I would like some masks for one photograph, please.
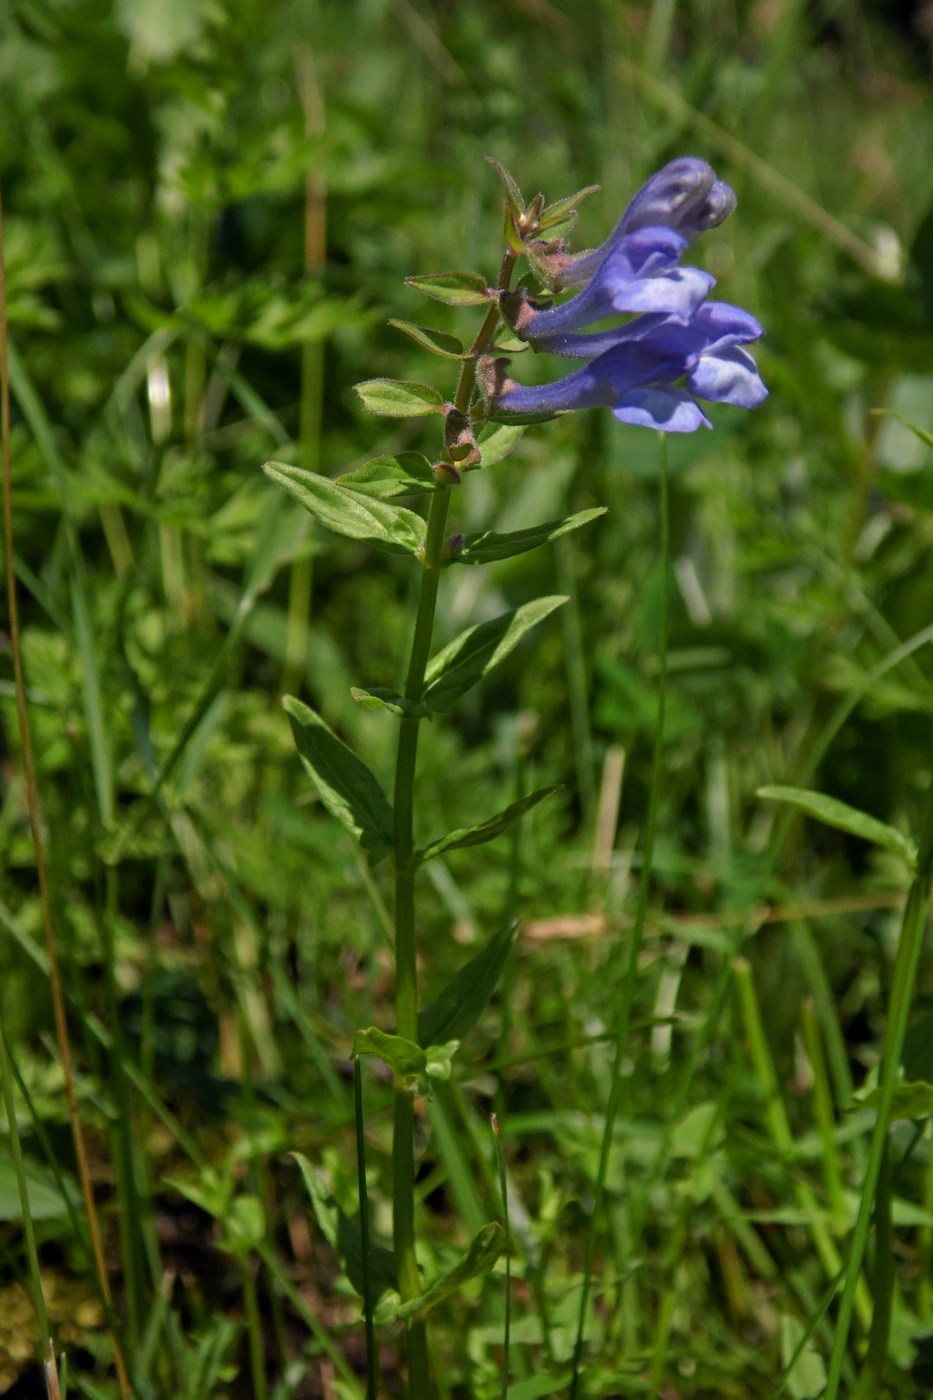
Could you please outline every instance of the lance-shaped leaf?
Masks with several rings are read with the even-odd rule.
[[[423,1319],[430,1310],[456,1292],[466,1283],[491,1271],[504,1249],[505,1237],[502,1227],[496,1222],[490,1222],[474,1238],[466,1252],[454,1266],[438,1277],[425,1293],[404,1303],[397,1309],[396,1317],[410,1322]]]
[[[841,801],[816,791],[778,785],[764,787],[758,790],[758,796],[787,803],[830,826],[879,845],[900,858],[912,869],[916,866],[917,852],[916,843],[896,829]]]
[[[521,216],[525,208],[525,201],[520,189],[511,173],[494,157],[487,156],[486,160],[497,172],[505,188],[508,205],[516,218]]]
[[[327,528],[338,534],[362,541],[392,553],[412,554],[423,544],[426,531],[424,521],[413,512],[348,490],[329,478],[288,464],[271,461],[264,464],[263,470]]]
[[[417,851],[414,858],[417,863],[424,863],[450,850],[484,844],[492,840],[511,826],[536,805],[561,788],[563,784],[553,784],[537,790],[514,802],[494,816],[475,826],[456,830]]]
[[[455,306],[464,306],[486,304],[494,294],[489,291],[485,280],[481,275],[459,271],[450,271],[433,274],[405,278],[407,285],[444,304]]]
[[[571,218],[575,218],[578,205],[585,199],[599,191],[600,185],[591,185],[581,189],[574,194],[557,201],[549,205],[543,210],[538,222],[539,230],[549,229]]]
[[[416,382],[395,380],[387,378],[377,378],[359,383],[354,387],[365,408],[379,416],[403,418],[416,417],[443,411],[444,401],[440,393],[431,386]]]
[[[482,431],[477,443],[481,455],[483,467],[493,465],[504,459],[519,442],[525,431],[524,427],[507,424],[494,424]]]
[[[572,516],[550,521],[518,531],[501,534],[489,531],[466,535],[462,549],[445,563],[453,564],[482,565],[530,551],[580,527],[606,513],[606,508],[598,507],[579,512]]]
[[[375,775],[329,728],[315,712],[294,697],[286,696],[283,701],[301,760],[326,808],[360,844],[374,864],[390,852],[394,842],[392,809]]]
[[[517,935],[517,923],[511,923],[498,930],[489,940],[480,952],[461,967],[435,1000],[421,1009],[418,1015],[418,1041],[421,1046],[434,1046],[449,1040],[462,1040],[478,1021],[486,1007],[499,981]]]
[[[351,1284],[362,1298],[364,1292],[362,1240],[358,1226],[344,1214],[326,1185],[302,1154],[292,1153],[301,1171],[319,1227],[340,1261]],[[396,1263],[394,1253],[383,1246],[371,1244],[369,1252],[369,1274],[376,1296],[387,1290],[398,1288]]]
[[[888,1117],[888,1122],[925,1119],[933,1116],[933,1084],[921,1081],[917,1082],[902,1081],[896,1085]],[[877,1108],[881,1097],[881,1089],[877,1085],[865,1095],[857,1095],[852,1107],[853,1110],[864,1108]]]
[[[433,658],[426,670],[426,687],[422,698],[431,710],[442,712],[448,709],[467,691],[492,669],[508,656],[525,634],[567,600],[566,596],[548,596],[530,602],[493,620],[469,628]]]
[[[373,459],[356,469],[341,474],[335,479],[339,486],[349,488],[358,494],[386,499],[399,496],[428,493],[439,489],[431,464],[422,454],[415,452],[405,452],[398,457],[382,456]]]
[[[385,709],[403,718],[414,719],[431,718],[431,713],[425,705],[413,701],[387,688],[378,687],[370,688],[351,687],[351,696],[366,709]]]
[[[385,1033],[375,1026],[355,1033],[352,1048],[352,1056],[372,1055],[383,1061],[399,1076],[404,1078],[425,1074],[427,1062],[425,1050],[401,1036]]]
[[[465,352],[463,344],[456,338],[448,334],[403,320],[393,318],[389,320],[388,324],[401,331],[425,349],[447,358],[459,360],[464,358]]]

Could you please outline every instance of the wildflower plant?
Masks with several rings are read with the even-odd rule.
[[[431,643],[440,578],[446,568],[485,565],[537,548],[603,514],[599,507],[513,532],[449,533],[448,519],[457,491],[467,488],[470,472],[500,462],[516,444],[525,425],[579,409],[607,405],[620,422],[680,433],[711,425],[699,400],[755,408],[767,394],[747,347],[763,333],[751,314],[710,298],[714,277],[682,261],[692,242],[733,212],[735,196],[705,161],[691,157],[673,160],[642,185],[609,238],[597,249],[573,254],[566,243],[580,203],[595,186],[547,206],[541,194],[526,203],[511,175],[493,160],[505,190],[505,253],[495,286],[473,272],[443,272],[408,278],[411,288],[446,305],[486,310],[469,347],[449,335],[404,321],[392,323],[425,348],[458,364],[456,387],[449,400],[431,385],[380,378],[356,385],[365,408],[388,418],[437,417],[443,428],[434,461],[415,453],[382,457],[334,479],[279,462],[267,462],[264,471],[327,528],[396,555],[408,555],[421,574],[404,689],[381,686],[353,689],[353,699],[399,725],[394,785],[391,799],[369,767],[304,703],[290,695],[283,700],[302,762],[325,808],[359,844],[370,863],[391,862],[395,889],[395,1025],[362,1029],[355,1038],[361,1214],[358,1228],[341,1215],[307,1162],[301,1162],[319,1220],[365,1303],[371,1395],[375,1393],[374,1322],[403,1321],[407,1330],[409,1392],[419,1398],[432,1394],[425,1318],[436,1304],[493,1267],[505,1244],[500,1224],[489,1223],[441,1278],[423,1279],[416,1254],[415,1098],[449,1075],[460,1043],[481,1015],[507,963],[514,930],[499,929],[429,1006],[420,1005],[416,957],[418,872],[423,865],[446,851],[491,842],[556,790],[551,786],[532,791],[477,825],[438,835],[422,847],[414,844],[415,778],[420,726],[453,707],[566,599],[548,595],[468,629],[432,657]],[[370,1242],[362,1152],[360,1056],[379,1056],[394,1072],[392,1251]],[[581,362],[572,373],[544,384],[520,385],[511,375],[512,356],[526,349]],[[511,282],[521,259],[528,269],[514,288]],[[426,517],[414,507],[427,499]]]

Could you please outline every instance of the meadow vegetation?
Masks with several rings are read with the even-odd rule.
[[[771,397],[753,413],[713,406],[714,431],[669,438],[669,558],[662,564],[658,438],[598,410],[529,428],[509,457],[463,478],[450,528],[511,530],[598,506],[607,514],[535,553],[442,576],[434,644],[547,593],[571,598],[452,711],[422,725],[416,812],[418,841],[481,821],[535,787],[562,787],[496,842],[433,859],[419,876],[419,975],[429,1000],[498,928],[520,928],[500,985],[432,1096],[417,1099],[419,1249],[427,1277],[443,1271],[489,1220],[504,1220],[493,1111],[509,1199],[510,1256],[431,1312],[435,1378],[441,1400],[566,1396],[645,844],[662,674],[666,709],[652,867],[592,1276],[579,1397],[750,1400],[927,1396],[933,1386],[933,962],[922,946],[929,876],[933,609],[933,105],[928,10],[802,0],[340,0],[9,0],[0,59],[7,113],[0,138],[8,312],[15,576],[58,978],[51,978],[16,703],[7,599],[0,600],[0,1070],[19,1134],[0,1113],[0,1395],[43,1394],[29,1228],[66,1394],[238,1400],[360,1400],[368,1393],[362,1309],[320,1222],[358,1217],[353,1034],[394,1025],[390,882],[332,822],[298,761],[281,694],[311,704],[390,788],[397,720],[353,701],[350,687],[402,685],[417,580],[409,563],[324,532],[259,471],[269,457],[333,476],[380,454],[436,449],[431,423],[368,416],[351,386],[381,375],[451,387],[452,368],[386,322],[429,318],[404,277],[464,267],[494,280],[502,255],[503,191],[487,155],[553,201],[592,182],[573,243],[599,244],[645,177],[676,155],[704,156],[737,191],[737,212],[691,254],[767,331],[755,354]],[[361,1070],[371,1230],[390,1244],[392,1081],[370,1057]],[[110,1301],[104,1296],[79,1178],[53,1000],[60,983]],[[405,1395],[401,1324],[377,1329],[380,1396]],[[429,324],[470,341],[475,313],[432,304]],[[804,789],[848,806],[779,801],[773,787]],[[315,1213],[296,1153],[327,1186]],[[30,1187],[27,1223],[17,1182],[16,1148]]]

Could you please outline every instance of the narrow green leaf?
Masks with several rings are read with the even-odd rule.
[[[572,195],[548,205],[542,212],[537,224],[540,230],[548,229],[571,217],[575,217],[577,208],[582,201],[600,190],[600,185],[591,185],[581,189]]]
[[[406,285],[444,304],[455,306],[481,305],[487,303],[495,294],[488,289],[485,279],[481,275],[459,271],[450,271],[434,274],[415,276],[406,278]]]
[[[402,1077],[418,1076],[425,1073],[427,1061],[425,1050],[401,1036],[385,1033],[374,1026],[355,1033],[351,1053],[354,1058],[363,1055],[373,1055],[391,1067],[396,1074]]]
[[[413,512],[357,493],[339,485],[331,479],[288,464],[271,461],[264,464],[263,470],[327,528],[338,534],[360,540],[391,553],[413,553],[423,544],[426,532],[424,521]]]
[[[437,1279],[425,1293],[404,1303],[399,1307],[397,1317],[411,1321],[423,1319],[430,1310],[453,1294],[466,1283],[491,1271],[504,1248],[504,1231],[497,1222],[492,1222],[481,1230],[471,1243],[467,1251],[456,1264]]]
[[[410,700],[387,688],[378,687],[370,688],[351,687],[351,697],[367,709],[385,709],[400,717],[411,719],[431,718],[431,713],[427,706]]]
[[[916,843],[896,829],[845,803],[816,791],[778,785],[764,787],[758,790],[758,796],[768,799],[786,802],[828,825],[879,845],[902,859],[912,870],[916,864],[917,854]]]
[[[458,360],[464,359],[465,354],[464,346],[458,339],[448,334],[393,317],[388,323],[408,336],[424,348],[443,357]]]
[[[61,1187],[54,1177],[42,1168],[28,1161],[24,1165],[30,1216],[36,1221],[66,1217],[69,1203],[62,1193]],[[22,1222],[22,1207],[14,1163],[11,1157],[4,1156],[0,1161],[0,1222]],[[70,1182],[63,1182],[71,1202],[77,1202],[77,1194],[72,1188]]]
[[[509,171],[495,157],[487,156],[486,160],[496,171],[505,188],[508,204],[517,220],[525,210],[525,201],[519,186]]]
[[[360,844],[374,864],[388,854],[394,845],[392,809],[375,775],[329,728],[315,712],[294,697],[286,696],[283,700],[301,760],[325,807]]]
[[[523,426],[504,424],[494,424],[489,428],[482,431],[477,443],[482,459],[482,466],[487,467],[493,465],[504,459],[513,450],[524,434],[525,430]]]
[[[415,853],[415,861],[422,864],[450,850],[480,845],[492,840],[511,826],[536,805],[561,788],[563,784],[552,784],[526,795],[484,822],[468,828],[458,829],[439,839]]]
[[[449,564],[482,565],[530,551],[580,527],[606,513],[606,508],[598,507],[579,512],[572,516],[547,522],[518,531],[504,534],[487,531],[467,535],[462,550],[445,563]]]
[[[339,1259],[350,1282],[359,1295],[363,1297],[363,1255],[359,1227],[345,1215],[325,1184],[302,1154],[292,1153],[293,1158],[297,1162],[310,1197],[315,1216],[322,1233]],[[389,1289],[398,1289],[395,1254],[383,1246],[371,1244],[369,1252],[369,1274],[376,1296]]]
[[[567,600],[565,596],[554,595],[534,600],[511,612],[466,630],[431,660],[426,671],[426,688],[422,698],[431,710],[445,712],[467,691],[510,654],[525,634]]]
[[[381,416],[403,418],[416,417],[443,411],[444,401],[440,393],[431,386],[415,382],[394,380],[387,378],[378,378],[359,383],[353,387],[368,411]]]
[[[341,487],[351,488],[357,494],[385,499],[408,495],[429,493],[438,489],[431,463],[421,453],[407,452],[395,457],[384,456],[375,458],[356,469],[340,474],[335,481]]]
[[[498,983],[514,943],[518,924],[512,923],[495,932],[481,951],[460,968],[436,999],[420,1010],[418,1017],[418,1042],[423,1046],[434,1046],[448,1040],[462,1041],[482,1015]]]

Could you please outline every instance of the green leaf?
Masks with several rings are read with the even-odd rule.
[[[302,1154],[292,1153],[301,1171],[319,1227],[340,1261],[348,1279],[359,1295],[363,1297],[363,1256],[360,1232],[356,1224],[344,1214],[325,1184]],[[385,1247],[371,1243],[369,1253],[369,1272],[376,1296],[389,1289],[398,1289],[397,1272],[394,1253]]]
[[[429,1045],[425,1051],[425,1073],[429,1079],[449,1080],[452,1070],[452,1060],[460,1046],[460,1040],[454,1039],[439,1045]]]
[[[581,189],[572,195],[548,205],[542,212],[538,224],[539,230],[545,230],[575,215],[578,205],[585,199],[600,190],[600,185],[591,185]]]
[[[525,634],[567,600],[565,596],[554,595],[534,600],[511,612],[466,630],[432,659],[426,670],[426,688],[422,698],[431,710],[445,712],[465,693],[492,669],[508,656]]]
[[[431,386],[416,382],[395,380],[387,378],[378,378],[358,383],[354,387],[364,406],[368,411],[381,416],[396,418],[410,418],[443,411],[444,401],[440,393]]]
[[[425,1050],[401,1036],[385,1033],[374,1026],[355,1033],[351,1052],[352,1056],[373,1055],[391,1067],[396,1074],[404,1078],[425,1074],[427,1061]]]
[[[392,809],[375,775],[329,728],[315,712],[294,697],[286,696],[283,701],[302,762],[326,808],[360,844],[374,864],[393,849],[394,842]]]
[[[338,486],[350,488],[357,494],[386,499],[407,495],[428,493],[439,489],[433,473],[432,465],[421,453],[407,452],[397,457],[383,456],[375,458],[356,469],[341,474],[335,479]]]
[[[453,336],[400,319],[392,318],[387,323],[408,336],[424,348],[443,357],[458,360],[464,359],[465,354],[464,345]]]
[[[414,719],[431,718],[431,712],[426,706],[406,698],[387,688],[378,687],[370,688],[351,687],[351,697],[367,709],[385,709],[403,718]]]
[[[933,1083],[920,1082],[901,1082],[896,1085],[888,1119],[889,1123],[906,1120],[918,1120],[933,1116]],[[879,1085],[863,1097],[859,1095],[853,1105],[853,1109],[877,1108],[882,1093]]]
[[[786,802],[830,826],[874,843],[886,849],[906,862],[912,870],[918,857],[916,843],[896,829],[845,803],[816,791],[778,785],[758,789],[758,797]]]
[[[505,188],[507,199],[510,209],[517,220],[523,213],[525,208],[525,201],[520,189],[511,173],[495,157],[487,156],[486,161],[495,169]]]
[[[237,1197],[231,1202],[221,1221],[223,1227],[222,1246],[237,1256],[246,1256],[259,1247],[266,1236],[266,1225],[263,1205],[257,1196],[249,1194]]]
[[[493,465],[504,459],[519,442],[525,431],[523,426],[504,424],[495,424],[481,433],[477,445],[482,457],[482,466],[487,467]]]
[[[606,513],[606,507],[597,507],[580,512],[572,516],[547,522],[515,532],[500,534],[490,531],[467,535],[462,550],[446,562],[452,564],[482,565],[530,551],[580,527]]]
[[[449,850],[480,845],[492,840],[511,826],[536,805],[561,788],[563,784],[551,784],[526,795],[484,822],[475,826],[456,830],[416,852],[414,858],[417,863],[425,863]]]
[[[486,304],[495,294],[488,289],[485,279],[477,274],[455,271],[409,277],[405,279],[408,286],[444,304],[455,306],[465,306]]]
[[[423,1046],[434,1046],[448,1040],[462,1041],[482,1015],[498,983],[514,943],[518,924],[511,923],[495,932],[481,951],[461,967],[435,1000],[420,1010],[418,1017],[418,1042]]]
[[[24,1165],[28,1201],[31,1215],[34,1220],[56,1219],[68,1215],[68,1204],[54,1175],[27,1160]],[[4,1155],[0,1160],[0,1222],[22,1222],[22,1208],[14,1162],[10,1156]],[[68,1182],[65,1186],[72,1201],[77,1202],[77,1194]]]
[[[271,461],[264,464],[263,471],[325,526],[337,534],[360,540],[389,552],[409,554],[420,548],[425,538],[426,528],[423,520],[415,513],[354,492],[321,475],[287,464]]]
[[[438,1277],[425,1293],[402,1304],[398,1309],[397,1316],[402,1319],[411,1321],[423,1319],[430,1310],[453,1294],[466,1283],[491,1271],[504,1249],[505,1237],[502,1227],[496,1222],[491,1222],[476,1235],[466,1252],[454,1266]]]

